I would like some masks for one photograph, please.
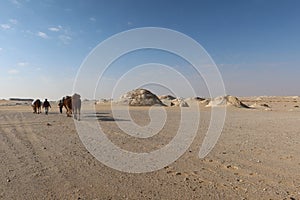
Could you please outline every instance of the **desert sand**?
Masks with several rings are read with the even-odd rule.
[[[86,149],[79,138],[72,118],[68,118],[65,113],[59,115],[58,108],[53,103],[49,115],[41,114],[33,114],[30,105],[18,104],[4,100],[0,100],[0,199],[300,199],[300,107],[300,97],[241,97],[240,99],[253,109],[239,108],[228,106],[226,120],[221,136],[212,151],[203,159],[199,159],[198,153],[208,127],[211,109],[199,103],[201,114],[197,135],[187,152],[175,162],[158,171],[137,174],[121,172],[106,166],[91,155]],[[180,118],[180,109],[187,109],[178,107],[164,107],[167,113],[168,119],[164,127],[159,134],[147,139],[137,139],[123,133],[116,124],[116,119],[112,114],[110,103],[101,103],[96,105],[97,119],[108,137],[117,145],[124,149],[138,152],[151,151],[167,144],[177,131]],[[149,107],[134,107],[129,110],[133,121],[142,126],[149,124]],[[81,122],[89,120],[88,110],[82,110]],[[118,109],[125,109],[125,106],[119,106]]]

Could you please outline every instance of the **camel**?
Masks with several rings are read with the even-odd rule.
[[[32,107],[34,112],[32,112],[38,114],[42,112],[41,111],[42,102],[38,99],[37,99],[33,102]]]
[[[71,96],[65,96],[67,97],[63,97],[62,101],[63,105],[66,109],[67,110],[66,113],[68,117],[71,117],[72,111],[72,100]]]
[[[75,119],[81,120],[80,119],[81,102],[80,95],[75,93],[73,96],[67,96],[62,99],[63,106],[66,108],[67,112],[66,112],[68,117],[71,117],[73,113],[74,119]]]

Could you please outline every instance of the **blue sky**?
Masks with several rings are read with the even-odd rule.
[[[19,97],[28,97],[57,99],[72,92],[73,81],[81,64],[89,53],[93,49],[101,42],[113,35],[130,29],[144,27],[162,27],[172,29],[183,33],[194,39],[205,48],[217,65],[223,77],[227,93],[233,95],[241,96],[260,95],[299,95],[300,53],[300,2],[296,0],[255,0],[251,1],[237,0],[222,1],[212,0],[203,1],[199,0],[182,1],[170,0],[105,0],[1,0],[0,7],[0,98]],[[155,60],[155,56],[163,60],[161,62],[176,66],[184,65],[187,63],[150,51],[151,60],[144,55],[137,54],[134,58],[141,61],[139,63]],[[107,78],[118,78],[120,71],[118,67],[124,66],[129,70],[132,64],[129,59],[117,62]],[[207,91],[198,90],[197,95],[206,97]],[[98,93],[99,98],[110,96],[105,93]]]

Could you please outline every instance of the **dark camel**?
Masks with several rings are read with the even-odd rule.
[[[42,102],[38,99],[34,101],[32,105],[33,110],[33,114],[34,113],[38,114],[42,112],[41,111]]]

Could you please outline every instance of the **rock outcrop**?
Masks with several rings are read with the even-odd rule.
[[[178,98],[177,99],[173,99],[171,102],[171,106],[182,107],[189,107],[188,103],[182,99]]]
[[[154,105],[165,106],[159,98],[154,94],[148,90],[144,89],[136,89],[131,91],[130,91],[125,94],[122,96],[121,97],[119,103],[126,104],[132,106],[152,106]]]
[[[180,107],[189,107],[188,103],[182,98],[176,98],[170,95],[161,95],[163,96],[159,96],[159,98],[166,106],[173,107],[171,106]]]
[[[240,108],[250,108],[250,107],[243,103],[236,97],[228,95],[227,96],[223,96],[217,97],[213,99],[211,99],[207,106],[207,107],[222,106],[232,106]]]

